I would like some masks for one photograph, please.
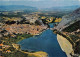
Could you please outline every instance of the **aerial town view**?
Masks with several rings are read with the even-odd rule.
[[[0,57],[80,57],[80,0],[0,0]]]

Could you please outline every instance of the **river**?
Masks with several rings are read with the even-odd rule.
[[[66,55],[62,50],[57,40],[57,35],[53,33],[53,31],[49,29],[48,29],[46,30],[42,33],[42,34],[28,38],[21,41],[18,43],[21,45],[21,49],[24,50],[28,50],[39,51],[43,51],[47,53],[48,53],[49,57],[68,57]],[[52,24],[50,24],[50,27],[52,27]]]

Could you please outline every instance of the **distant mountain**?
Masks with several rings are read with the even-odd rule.
[[[57,30],[61,31],[72,24],[78,21],[80,21],[80,8],[78,8],[78,9],[72,12],[71,14],[63,16],[62,19],[62,20],[58,25],[56,28]]]
[[[21,10],[29,10],[34,11],[39,10],[35,7],[28,6],[20,5],[3,5],[5,6],[0,6],[0,10],[5,11],[5,10],[8,11]]]
[[[51,11],[70,11],[71,9],[71,11],[76,9],[80,7],[79,5],[76,5],[72,6],[62,6],[58,7],[46,8],[42,10]]]

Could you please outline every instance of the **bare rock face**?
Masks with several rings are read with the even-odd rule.
[[[72,12],[71,14],[63,16],[62,19],[62,20],[58,25],[56,28],[57,30],[61,31],[72,24],[78,21],[80,21],[80,8],[78,8],[78,9]]]

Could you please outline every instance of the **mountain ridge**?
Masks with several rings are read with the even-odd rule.
[[[48,8],[42,9],[45,10],[50,11],[48,10],[54,11],[52,10],[56,11],[60,11],[58,10],[65,11],[72,10],[73,11],[80,7],[79,5],[76,5],[72,6],[61,6],[57,7],[59,6],[55,7]]]
[[[5,10],[9,11],[18,10],[33,10],[31,11],[35,10],[38,10],[38,8],[30,6],[20,5],[1,5],[0,8],[0,10]]]

